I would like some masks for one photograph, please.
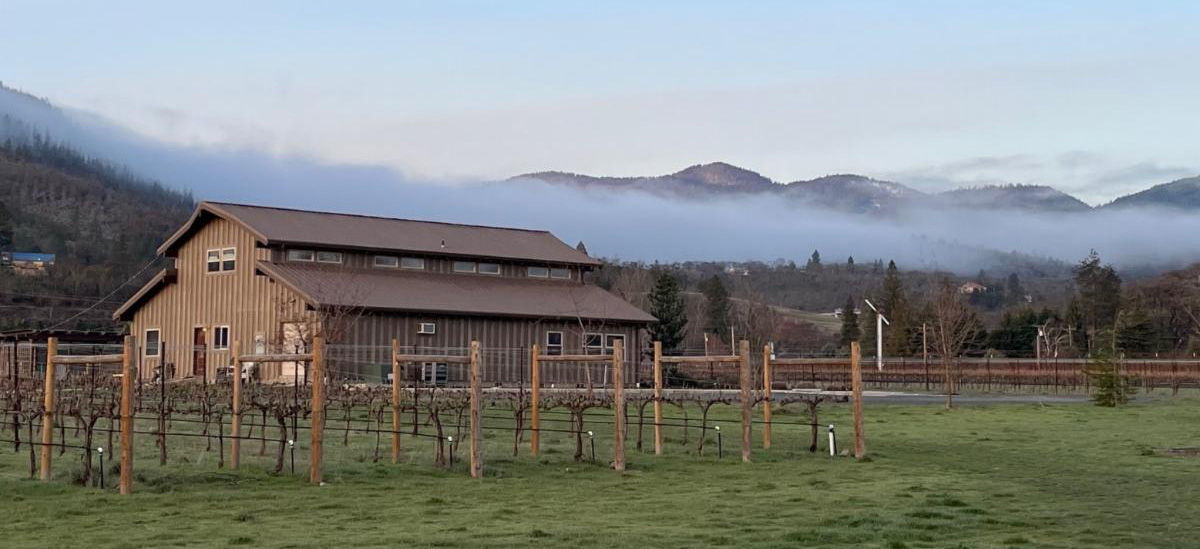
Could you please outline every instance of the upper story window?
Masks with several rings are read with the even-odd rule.
[[[399,258],[394,256],[388,256],[376,255],[374,258],[374,266],[380,268],[397,268],[399,265]]]
[[[527,267],[527,277],[543,278],[547,278],[549,275],[549,268],[544,267],[529,266],[531,267]]]
[[[571,279],[571,273],[570,269],[566,268],[551,268],[550,271],[550,277],[558,279]]]
[[[501,271],[500,269],[500,265],[495,263],[478,263],[478,272],[482,274],[488,274],[499,275]]]
[[[206,271],[210,273],[234,271],[236,266],[236,248],[211,249],[206,252]]]
[[[477,265],[475,262],[461,261],[454,261],[453,264],[453,271],[460,273],[473,273],[477,271]]]
[[[315,253],[311,250],[291,249],[287,251],[287,261],[304,262],[313,262],[315,259]]]
[[[404,269],[422,270],[425,269],[425,261],[423,258],[411,257],[402,257],[400,260],[400,267]]]
[[[316,252],[316,261],[322,263],[331,263],[338,264],[342,263],[342,252],[322,251]]]

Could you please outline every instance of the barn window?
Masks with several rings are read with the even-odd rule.
[[[620,340],[623,344],[625,339],[624,335],[620,334],[607,334],[605,337],[604,348],[606,353],[612,354],[614,350],[614,345],[615,341]]]
[[[207,250],[206,255],[206,269],[207,273],[227,272],[235,270],[236,261],[236,248],[217,249]]]
[[[315,253],[311,250],[306,250],[292,249],[287,251],[287,261],[304,262],[312,262],[315,258]]]
[[[546,335],[545,354],[548,355],[561,355],[563,352],[563,332],[553,331],[548,331]]]
[[[500,265],[495,263],[478,263],[478,272],[482,274],[491,274],[496,275],[500,274]]]
[[[380,268],[395,268],[399,266],[399,258],[392,256],[375,255],[374,258],[374,266]]]
[[[229,338],[230,330],[229,326],[214,326],[213,347],[214,350],[227,350],[229,347]]]
[[[550,271],[550,277],[558,279],[571,279],[571,273],[569,269],[565,268],[552,268]]]
[[[400,261],[400,265],[402,269],[425,270],[425,261],[423,258],[411,257],[403,257]]]
[[[530,277],[540,278],[544,278],[548,277],[549,273],[549,269],[545,267],[539,267],[531,266],[527,268],[527,276]]]
[[[160,356],[160,330],[156,329],[149,329],[145,331],[144,348],[145,357],[156,357]]]
[[[432,335],[436,333],[436,327],[435,323],[429,322],[423,322],[418,324],[418,329],[417,333],[420,334]]]
[[[472,273],[476,272],[477,266],[476,262],[460,261],[456,261],[452,263],[454,272],[465,273]]]
[[[338,264],[342,263],[342,252],[321,251],[316,253],[316,261],[322,263],[331,263]]]
[[[603,334],[593,333],[586,333],[584,339],[584,348],[585,354],[603,354],[604,348],[604,338]]]

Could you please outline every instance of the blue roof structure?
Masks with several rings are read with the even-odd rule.
[[[17,252],[12,252],[11,257],[12,261],[25,261],[36,262],[53,263],[55,260],[55,254],[18,252]]]

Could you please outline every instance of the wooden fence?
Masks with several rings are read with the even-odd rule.
[[[1087,359],[1051,359],[959,358],[951,364],[959,386],[978,390],[995,391],[1044,390],[1087,390],[1090,381],[1084,371],[1089,363]],[[770,361],[770,378],[775,387],[847,387],[851,386],[849,358],[787,358],[778,356]],[[1161,389],[1200,388],[1200,359],[1125,359],[1120,362],[1120,372],[1138,386],[1145,389]],[[863,382],[866,386],[937,390],[944,382],[945,368],[937,359],[885,358],[883,371],[869,365],[863,368]],[[738,370],[721,363],[718,356],[712,363],[700,361],[681,366],[678,373],[682,379],[716,387],[732,387],[737,385]]]

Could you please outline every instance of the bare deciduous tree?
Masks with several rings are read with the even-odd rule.
[[[956,359],[978,335],[979,322],[963,295],[957,290],[949,279],[945,277],[936,288],[930,300],[933,314],[931,335],[935,347],[943,366],[947,409],[953,408],[953,396],[957,374],[957,364]]]

